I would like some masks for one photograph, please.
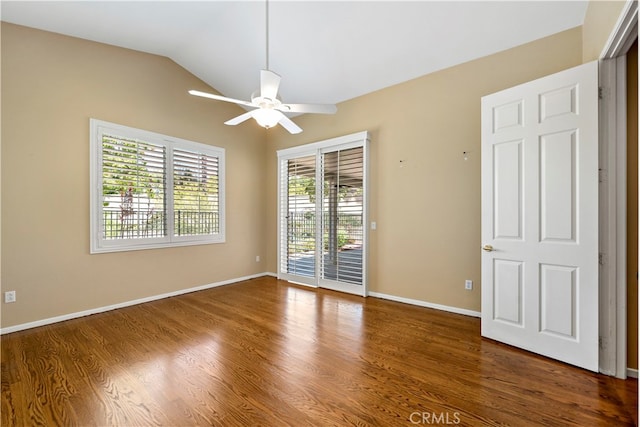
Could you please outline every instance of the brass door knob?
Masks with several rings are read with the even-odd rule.
[[[492,245],[485,245],[482,247],[482,251],[483,250],[487,252],[491,252],[495,250]]]

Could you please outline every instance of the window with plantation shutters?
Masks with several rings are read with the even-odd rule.
[[[165,169],[166,159],[166,147],[131,138],[104,133],[101,140],[102,168],[102,220],[101,235],[104,240],[128,239],[165,236],[166,232],[166,219],[164,206],[166,189]]]
[[[91,119],[91,252],[95,253],[224,242],[224,149],[106,122]]]
[[[219,233],[219,183],[218,179],[219,165],[219,158],[205,153],[196,151],[174,148],[173,153],[173,191],[174,221],[174,236],[210,235]]]

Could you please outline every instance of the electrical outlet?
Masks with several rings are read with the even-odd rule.
[[[5,291],[4,297],[5,303],[12,303],[16,301],[16,292],[14,291],[7,291],[6,293]]]
[[[257,261],[255,262],[260,262],[260,257],[258,254],[255,259]]]
[[[472,290],[473,288],[473,284],[472,280],[465,280],[465,289],[468,290]]]

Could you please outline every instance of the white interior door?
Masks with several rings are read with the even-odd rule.
[[[596,61],[484,97],[482,105],[482,335],[521,348],[594,371],[598,370],[598,78]]]

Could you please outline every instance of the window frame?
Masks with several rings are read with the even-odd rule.
[[[226,243],[225,198],[225,149],[218,147],[117,124],[90,118],[90,254],[198,245],[222,243]],[[103,209],[103,169],[102,142],[104,134],[116,135],[124,138],[137,139],[165,147],[166,152],[165,165],[165,203],[164,212],[166,219],[166,235],[162,237],[107,239],[103,237],[104,224]],[[174,218],[174,173],[173,154],[174,148],[205,154],[218,158],[218,214],[219,228],[217,234],[179,236],[175,235]]]

